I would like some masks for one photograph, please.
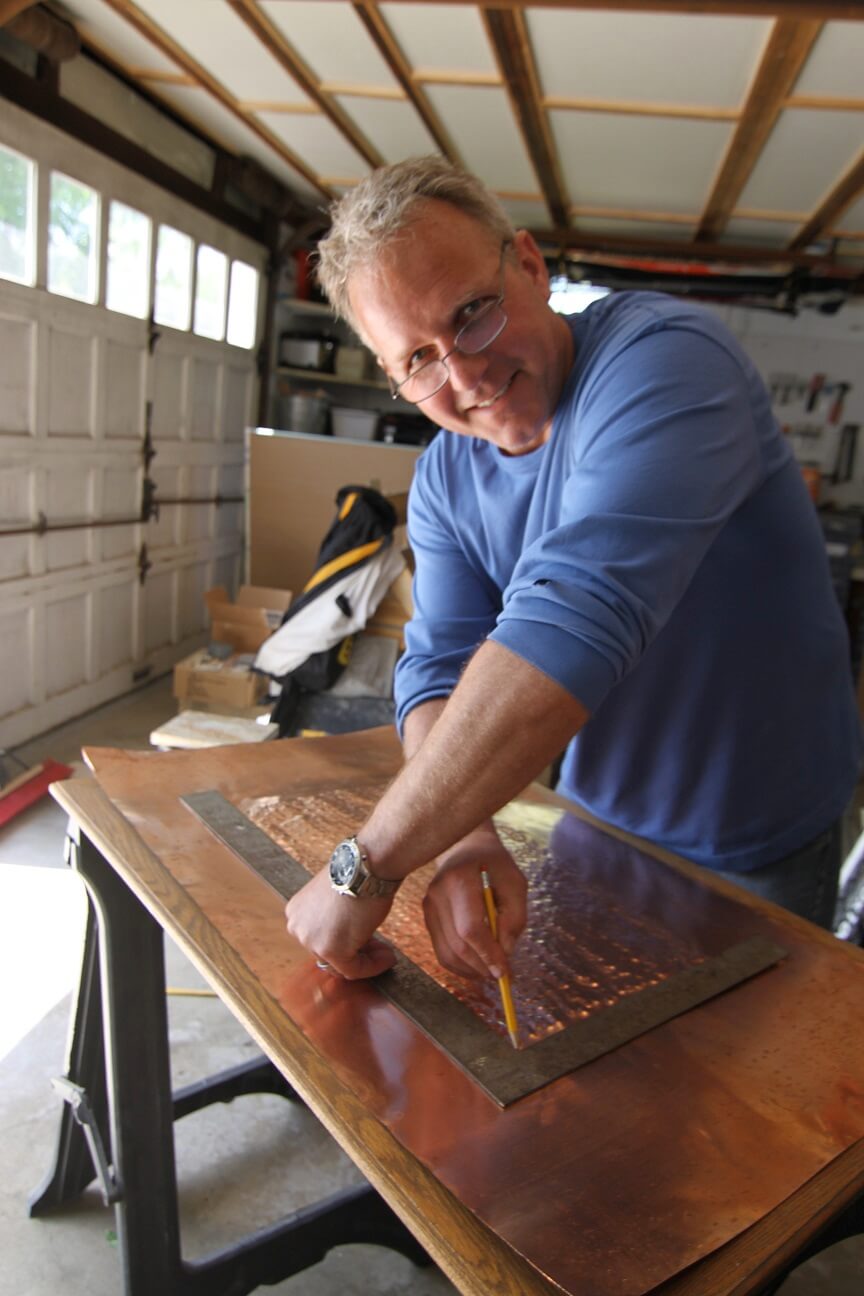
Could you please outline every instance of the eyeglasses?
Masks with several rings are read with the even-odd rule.
[[[502,242],[499,265],[500,289],[498,297],[481,299],[477,311],[455,335],[453,348],[442,357],[429,360],[422,364],[400,383],[396,384],[390,379],[391,396],[395,400],[400,396],[412,403],[418,404],[432,397],[446,385],[451,375],[446,361],[456,352],[472,355],[482,352],[500,335],[508,322],[508,317],[502,306],[504,295],[504,259],[510,240]]]

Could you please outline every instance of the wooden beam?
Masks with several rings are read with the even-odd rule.
[[[864,20],[861,0],[533,0],[538,6],[546,9],[605,10],[647,13],[658,12],[690,14],[701,14],[785,17],[803,20],[817,18],[821,20]],[[442,4],[455,7],[510,9],[523,9],[531,0],[389,0],[394,4]]]
[[[725,262],[731,264],[766,264],[810,266],[834,273],[837,267],[832,257],[809,254],[790,247],[776,248],[759,248],[743,245],[672,240],[648,237],[599,234],[588,234],[570,227],[549,229],[533,228],[531,232],[539,243],[553,246],[562,250],[603,251],[620,255],[636,255],[645,254],[671,260],[694,262]]]
[[[798,233],[789,245],[791,251],[803,248],[830,230],[843,213],[864,191],[864,148],[835,187],[827,196]]]
[[[747,97],[741,119],[730,140],[722,166],[704,210],[697,235],[698,239],[711,242],[722,232],[754,168],[782,110],[784,101],[798,77],[823,26],[822,22],[781,19],[774,24],[766,49]]]
[[[793,95],[786,99],[784,108],[796,108],[835,111],[855,111],[864,112],[864,98],[839,97],[820,95]]]
[[[569,203],[547,117],[542,107],[539,82],[524,15],[521,11],[497,8],[483,10],[482,16],[516,119],[550,213],[556,225],[567,226]]]
[[[0,0],[0,27],[9,23],[17,16],[34,5],[38,0]]]
[[[500,74],[493,72],[471,72],[422,68],[415,68],[412,74],[414,82],[418,84],[451,85],[471,87],[499,87],[503,84]]]
[[[330,200],[333,196],[307,164],[274,134],[252,115],[243,111],[238,101],[229,91],[146,14],[129,0],[102,0],[164,54],[176,63],[216,100],[255,134],[311,185]]]
[[[407,96],[401,86],[374,86],[340,82],[322,81],[320,87],[323,92],[329,95],[336,95],[402,102],[407,102]]]
[[[412,70],[401,48],[373,0],[352,0],[352,7],[394,76],[417,112],[441,154],[454,164],[462,165],[462,160],[454,143],[422,89],[415,83]]]
[[[552,109],[581,112],[593,112],[628,115],[718,121],[738,121],[742,111],[737,108],[653,103],[587,99],[554,95],[542,97],[541,106],[547,110]]]
[[[385,159],[331,96],[322,89],[321,83],[283,33],[269,17],[253,0],[226,0],[230,6],[257,37],[268,52],[289,74],[332,123],[349,144],[373,170],[382,165]]]

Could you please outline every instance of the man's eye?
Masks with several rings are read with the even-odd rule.
[[[410,357],[407,364],[407,373],[411,374],[428,362],[429,357],[427,349],[422,349],[414,352]]]
[[[478,299],[475,299],[463,306],[460,312],[460,317],[463,324],[470,322],[481,316],[489,310],[495,299],[490,297],[483,297]]]

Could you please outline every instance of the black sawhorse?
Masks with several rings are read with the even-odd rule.
[[[98,1176],[106,1203],[114,1205],[126,1296],[243,1296],[261,1286],[276,1283],[320,1261],[331,1247],[348,1243],[373,1243],[395,1249],[421,1266],[429,1263],[428,1255],[383,1199],[370,1185],[344,1190],[197,1262],[182,1260],[172,1121],[204,1106],[254,1092],[272,1092],[293,1101],[303,1100],[264,1056],[171,1093],[162,929],[84,834],[70,825],[66,859],[84,879],[90,900],[80,980],[72,1017],[67,1076],[56,1084],[64,1099],[54,1166],[28,1203],[31,1216],[42,1216],[78,1195]]]

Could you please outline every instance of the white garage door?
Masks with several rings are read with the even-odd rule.
[[[214,583],[235,587],[243,561],[243,428],[253,421],[257,398],[255,358],[264,294],[259,291],[266,253],[263,247],[28,114],[7,104],[0,120],[0,747],[10,747],[156,675],[201,641],[206,625],[203,591]],[[142,521],[154,491],[159,514]]]

